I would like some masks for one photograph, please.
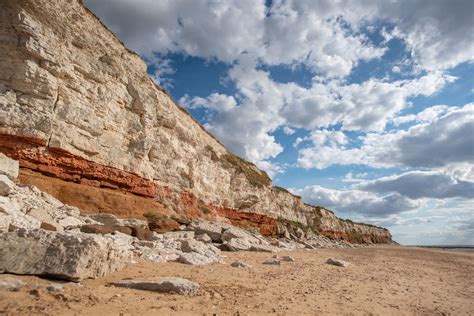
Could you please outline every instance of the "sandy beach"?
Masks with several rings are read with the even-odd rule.
[[[27,276],[15,276],[28,284],[17,292],[0,291],[0,313],[8,315],[25,314],[86,315],[264,315],[331,315],[340,314],[365,315],[474,315],[474,253],[403,247],[369,247],[357,249],[335,249],[301,250],[282,253],[293,256],[296,262],[284,262],[279,266],[262,265],[263,261],[270,258],[273,254],[249,252],[226,253],[226,263],[200,267],[190,266],[178,263],[158,263],[141,262],[103,278],[83,281],[80,285],[65,285],[63,293],[54,294],[37,285],[49,284],[54,281]],[[165,294],[107,286],[108,282],[124,279],[151,279],[164,276],[179,276],[201,284],[197,296],[189,297],[174,294]],[[348,260],[352,264],[345,269],[324,263],[330,256]],[[250,269],[234,268],[229,266],[235,259],[253,265]]]

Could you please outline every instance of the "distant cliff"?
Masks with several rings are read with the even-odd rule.
[[[387,229],[342,220],[326,209],[304,204],[301,198],[272,185],[269,176],[254,165],[232,154],[183,109],[176,105],[166,92],[152,81],[147,73],[147,65],[138,55],[128,49],[79,0],[2,0],[0,15],[0,151],[20,161],[22,182],[35,185],[66,203],[80,207],[83,213],[110,212],[126,217],[140,216],[148,211],[190,218],[202,217],[211,219],[222,215],[238,225],[259,227],[262,232],[268,235],[281,233],[281,226],[298,226],[332,238],[363,243],[391,243],[391,235]]]

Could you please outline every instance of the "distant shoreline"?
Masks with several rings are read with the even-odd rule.
[[[474,245],[408,245],[405,247],[418,247],[422,248],[439,249],[449,250],[454,251],[452,250],[467,251],[474,251]]]

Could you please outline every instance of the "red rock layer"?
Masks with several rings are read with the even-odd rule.
[[[138,195],[153,198],[162,195],[166,195],[169,189],[132,173],[90,161],[61,149],[47,147],[43,140],[14,135],[0,134],[0,151],[12,158],[20,161],[20,167],[40,172],[40,173],[64,180],[96,187],[104,188],[119,189]]]
[[[233,224],[242,227],[254,227],[259,228],[261,234],[265,236],[275,236],[278,231],[278,223],[276,219],[271,217],[259,214],[247,212],[236,211],[231,209],[225,208],[215,208],[218,215],[228,218]]]
[[[236,225],[246,227],[257,227],[265,235],[275,235],[277,231],[277,219],[253,213],[240,212],[208,205],[198,200],[192,192],[182,192],[177,195],[173,195],[170,189],[143,178],[135,174],[88,160],[58,148],[47,147],[44,140],[27,137],[4,134],[0,134],[0,151],[10,157],[19,161],[21,169],[19,179],[22,183],[34,185],[65,203],[80,208],[83,214],[90,214],[102,212],[112,213],[122,217],[140,217],[146,212],[155,212],[162,215],[176,215],[187,218],[204,218],[209,220],[213,219],[218,215],[228,218]]]

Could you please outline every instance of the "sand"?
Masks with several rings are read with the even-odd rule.
[[[279,253],[292,255],[296,262],[282,262],[281,266],[262,265],[263,260],[270,258],[273,254],[248,252],[226,253],[226,263],[200,267],[196,267],[175,263],[159,263],[141,262],[100,279],[82,281],[81,285],[66,285],[63,293],[55,294],[43,289],[35,290],[38,284],[48,284],[52,281],[30,276],[13,276],[27,282],[27,286],[16,292],[0,291],[0,314],[109,315],[325,315],[351,314],[356,315],[474,315],[474,253],[403,247],[368,247],[356,249],[336,249],[302,250]],[[164,294],[106,286],[109,281],[124,279],[149,279],[162,276],[175,276],[187,278],[201,285],[197,296],[187,297],[174,294]],[[352,264],[345,269],[324,263],[330,256],[348,260]],[[229,263],[238,260],[253,265],[251,269],[232,268]]]

